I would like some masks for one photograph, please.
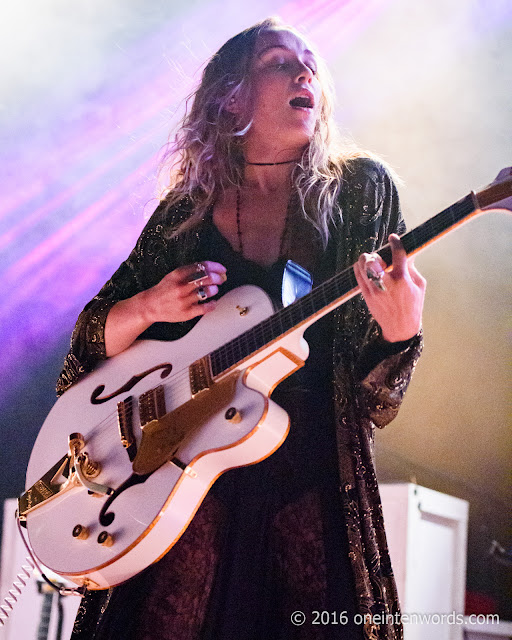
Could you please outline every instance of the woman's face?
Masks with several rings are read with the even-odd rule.
[[[320,111],[321,87],[317,75],[317,65],[315,57],[306,44],[297,34],[285,29],[273,29],[262,32],[256,41],[251,68],[251,94],[249,107],[252,114],[253,123],[246,137],[246,142],[276,149],[302,149],[313,135]]]

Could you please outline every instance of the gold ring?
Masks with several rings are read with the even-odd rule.
[[[189,282],[196,286],[201,287],[204,285],[203,281],[208,275],[205,267],[203,263],[195,263],[196,271],[188,277],[188,282]]]

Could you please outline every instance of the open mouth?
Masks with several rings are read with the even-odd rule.
[[[302,109],[312,109],[314,105],[313,106],[313,101],[310,97],[306,96],[299,96],[292,99],[289,103],[293,108]]]

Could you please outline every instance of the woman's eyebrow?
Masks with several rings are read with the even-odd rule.
[[[286,51],[290,50],[288,46],[282,45],[277,44],[275,45],[270,45],[266,47],[261,51],[260,51],[256,57],[261,58],[264,54],[273,49],[281,49]],[[313,52],[307,49],[302,53],[307,54],[314,56]]]

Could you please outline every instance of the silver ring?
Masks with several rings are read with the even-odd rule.
[[[386,288],[383,282],[384,271],[381,271],[378,275],[374,273],[372,269],[367,269],[366,273],[367,277],[378,289],[382,291],[386,291]]]
[[[208,297],[207,293],[203,287],[198,287],[196,291],[196,295],[199,301],[204,301]]]

